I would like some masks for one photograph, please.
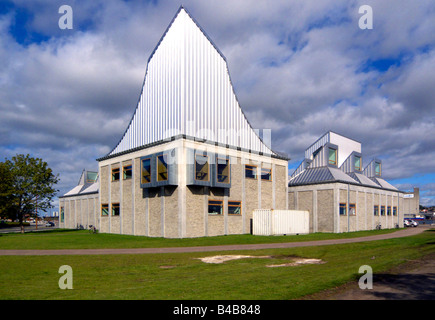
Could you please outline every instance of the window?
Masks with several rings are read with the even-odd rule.
[[[208,156],[198,155],[198,153],[195,157],[195,180],[202,181],[209,181],[209,169]]]
[[[337,165],[337,150],[332,148],[329,148],[329,153],[328,158],[329,164],[336,165]]]
[[[60,222],[64,222],[64,207],[61,207],[60,210]]]
[[[168,166],[165,160],[163,155],[161,155],[157,157],[157,181],[167,181],[168,179]]]
[[[104,216],[108,216],[109,210],[109,205],[107,204],[102,204],[101,207],[101,215]]]
[[[375,162],[375,174],[376,176],[380,176],[381,174],[381,163],[377,162]]]
[[[381,206],[381,216],[385,216],[385,206]]]
[[[219,200],[209,200],[208,203],[208,213],[211,215],[222,215],[223,213],[223,201]]]
[[[390,216],[391,216],[391,206],[388,206],[387,209],[387,215]]]
[[[393,216],[396,216],[397,214],[397,208],[395,205],[393,208]]]
[[[245,178],[257,179],[257,167],[252,165],[245,165]]]
[[[112,216],[119,216],[120,214],[120,207],[119,203],[112,203]]]
[[[261,180],[271,181],[272,179],[272,169],[262,168],[261,169]]]
[[[379,216],[379,207],[380,206],[376,205],[374,207],[374,216]]]
[[[110,180],[114,181],[118,181],[120,178],[120,168],[112,168],[112,179]]]
[[[346,215],[347,213],[347,207],[346,203],[340,203],[339,208],[339,214],[342,215]]]
[[[230,170],[229,161],[228,159],[224,159],[218,158],[217,161],[217,181],[220,183],[230,183],[230,176],[229,174]]]
[[[88,183],[92,183],[96,182],[98,174],[97,172],[87,172],[86,178],[87,182]]]
[[[228,201],[228,214],[239,215],[241,214],[241,202],[239,201]]]
[[[356,204],[351,204],[353,203],[349,204],[349,215],[356,215]]]
[[[355,163],[355,170],[360,171],[361,171],[361,157],[357,156],[354,157]]]
[[[149,158],[147,158],[142,160],[142,180],[141,178],[142,184],[150,183],[151,181],[151,159]]]
[[[129,166],[124,166],[123,169],[123,178],[124,180],[131,179],[132,177],[132,165],[127,165]]]

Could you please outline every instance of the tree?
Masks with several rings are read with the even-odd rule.
[[[10,218],[19,220],[22,234],[24,230],[23,222],[26,217],[35,216],[36,209],[44,211],[52,207],[51,201],[59,190],[54,189],[54,185],[58,183],[59,179],[42,159],[30,157],[30,155],[17,154],[10,160],[6,159],[0,166],[1,173],[5,173],[5,178],[0,178],[0,193],[2,200],[0,200],[0,212],[7,211]]]

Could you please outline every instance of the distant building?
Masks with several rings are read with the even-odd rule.
[[[405,192],[403,198],[404,198],[403,205],[404,217],[407,218],[415,218],[420,212],[420,201],[419,188],[413,188],[413,192]]]
[[[364,169],[363,166],[363,156],[360,142],[329,131],[305,150],[305,158],[291,176],[289,180],[289,209],[300,210],[308,210],[310,214],[310,232],[343,232],[375,229],[378,224],[385,228],[403,227],[403,193],[382,178],[382,161],[378,159],[372,159]]]

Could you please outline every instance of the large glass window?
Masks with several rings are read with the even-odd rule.
[[[391,206],[388,206],[387,209],[387,215],[390,216],[391,216]]]
[[[342,215],[346,215],[347,213],[347,207],[346,203],[340,203],[339,206],[339,214]]]
[[[252,165],[245,165],[245,176],[246,178],[257,179],[257,167]]]
[[[157,181],[167,181],[168,179],[168,166],[165,160],[163,155],[161,155],[157,157]]]
[[[198,153],[195,157],[195,179],[199,181],[209,181],[209,167],[208,156],[198,155]]]
[[[149,183],[151,182],[151,159],[149,158],[147,158],[142,160],[142,184]]]
[[[381,216],[385,216],[385,206],[381,206]]]
[[[209,200],[208,203],[208,213],[211,215],[222,215],[223,213],[223,201],[219,200]]]
[[[329,164],[336,165],[337,165],[337,150],[333,148],[329,148],[329,153],[328,158]]]
[[[241,202],[239,201],[228,201],[228,214],[240,215],[241,213]]]
[[[395,205],[393,208],[393,216],[396,216],[397,214],[397,208]]]
[[[60,210],[60,222],[64,222],[64,207],[61,207]]]
[[[217,161],[217,181],[220,183],[230,183],[230,169],[229,160],[227,159],[218,158]]]
[[[360,171],[361,171],[362,164],[361,157],[357,156],[354,157],[355,163],[355,170]]]

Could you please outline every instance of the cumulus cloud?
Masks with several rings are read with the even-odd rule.
[[[211,1],[187,0],[184,5],[225,55],[233,83],[241,105],[254,127],[272,129],[272,147],[291,156],[290,166],[295,167],[302,160],[304,150],[326,131],[332,130],[362,142],[365,164],[375,157],[384,159],[383,173],[387,179],[411,179],[415,176],[435,173],[435,165],[426,159],[435,157],[434,119],[435,53],[435,6],[432,0],[419,1],[418,6],[408,1],[272,1]],[[74,13],[74,30],[60,30],[57,25],[59,17],[58,9],[64,2],[59,0],[41,1],[12,0],[0,16],[0,155],[8,157],[18,152],[34,154],[48,160],[61,176],[62,193],[75,185],[82,169],[97,169],[96,158],[103,156],[115,146],[129,122],[139,96],[148,58],[179,6],[176,1],[69,1]],[[374,17],[374,30],[361,30],[358,26],[358,7],[364,4],[372,5]],[[423,183],[425,203],[433,201],[433,184]]]

